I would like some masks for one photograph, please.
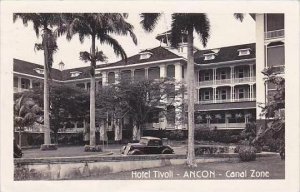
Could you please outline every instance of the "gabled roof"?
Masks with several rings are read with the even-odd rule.
[[[44,75],[36,72],[35,69],[44,69],[44,66],[42,65],[37,64],[21,60],[17,59],[14,59],[13,64],[13,71],[16,72],[22,73],[26,74],[40,77],[44,77]],[[57,80],[62,80],[62,75],[60,70],[53,68],[51,70],[51,78]]]
[[[107,65],[106,67],[122,66],[131,65],[148,62],[152,62],[157,61],[170,59],[183,58],[160,46],[155,48],[147,50],[144,50],[140,53],[144,52],[148,52],[152,53],[151,57],[147,59],[140,59],[140,54],[137,54],[127,58],[127,63],[123,60]]]
[[[213,51],[211,51],[215,49],[202,50],[198,50],[194,55],[194,59],[197,64],[206,64],[222,62],[229,61],[237,60],[250,59],[255,58],[255,43],[250,43],[252,44],[246,44],[231,46],[218,48],[219,50],[219,52],[215,54],[215,58],[211,60],[204,60],[204,55],[206,54],[213,53]],[[239,56],[239,54],[238,50],[241,49],[247,49],[245,48],[250,48],[250,53],[249,55]]]

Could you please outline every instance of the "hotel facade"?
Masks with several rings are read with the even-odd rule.
[[[250,14],[256,21],[256,43],[229,46],[211,49],[203,50],[194,49],[195,65],[195,114],[196,120],[195,129],[240,130],[244,129],[247,122],[261,119],[260,112],[259,103],[265,103],[267,95],[272,93],[272,85],[265,86],[264,78],[261,72],[266,66],[278,66],[278,70],[283,70],[284,64],[284,37],[283,14]],[[186,75],[187,61],[186,57],[187,47],[186,38],[182,37],[182,42],[177,49],[171,48],[168,43],[170,37],[168,32],[161,34],[157,35],[156,39],[160,41],[161,45],[157,47],[141,51],[141,52],[128,58],[127,63],[122,60],[114,63],[109,63],[97,65],[96,72],[96,90],[103,86],[118,82],[121,77],[131,78],[132,80],[169,78],[176,82],[186,82]],[[28,62],[17,59],[14,59],[14,92],[21,92],[42,85],[43,77],[43,65]],[[88,91],[90,87],[89,67],[85,67],[69,69],[64,69],[64,63],[60,62],[59,69],[53,69],[51,72],[52,81],[64,85],[75,85]],[[159,116],[154,122],[147,123],[145,129],[154,131],[162,129],[169,130],[187,130],[187,125],[181,118],[177,118],[181,113],[177,111],[174,118],[163,117]],[[84,132],[87,125],[85,121],[80,122],[67,122],[61,127],[59,132],[71,133],[78,132]],[[186,94],[177,97],[174,106],[174,110],[178,110],[177,105],[181,105],[186,100]],[[115,121],[112,121],[107,124],[107,131],[114,131]],[[131,127],[130,120],[125,117],[123,121],[125,125],[124,129]],[[41,127],[28,128],[29,131],[42,131]]]

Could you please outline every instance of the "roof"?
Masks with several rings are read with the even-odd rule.
[[[251,43],[249,44],[236,45],[232,46],[218,48],[219,50],[218,54],[217,52],[214,59],[210,60],[204,60],[204,55],[206,54],[215,53],[212,51],[216,49],[217,48],[204,50],[199,50],[194,54],[195,62],[198,64],[206,64],[222,62],[237,60],[250,59],[255,58],[255,43]],[[241,49],[248,49],[246,48],[250,48],[250,53],[249,55],[239,56],[239,54],[238,50]]]
[[[151,57],[147,59],[140,59],[140,54],[137,54],[127,58],[127,63],[123,60],[110,64],[106,67],[122,66],[131,65],[148,62],[153,62],[163,60],[171,59],[182,58],[176,54],[160,46],[152,49],[144,50],[140,53],[147,52],[148,52],[152,53]]]
[[[24,73],[30,75],[41,77],[45,77],[43,76],[45,75],[37,73],[34,69],[40,68],[38,69],[44,69],[44,66],[42,65],[29,62],[17,59],[14,59],[13,66],[14,73],[15,72]],[[62,80],[62,75],[60,70],[53,68],[51,70],[51,78],[54,79],[58,80]]]

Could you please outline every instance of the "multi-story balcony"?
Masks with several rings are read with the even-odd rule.
[[[206,104],[217,103],[221,103],[236,102],[241,102],[250,101],[254,101],[257,99],[255,98],[241,98],[239,99],[232,99],[216,100],[211,100],[197,101],[197,104]]]
[[[284,29],[279,29],[281,30],[277,30],[269,31],[265,32],[265,40],[267,40],[279,38],[284,38]]]
[[[254,76],[250,77],[239,78],[227,79],[218,80],[212,81],[214,80],[206,81],[202,81],[198,82],[198,86],[201,87],[205,86],[220,85],[234,84],[245,83],[249,83],[254,82],[256,81],[256,77]]]

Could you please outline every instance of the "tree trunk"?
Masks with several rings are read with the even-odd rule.
[[[43,47],[44,45],[44,144],[47,145],[51,144],[50,129],[49,109],[49,89],[48,76],[49,71],[48,66],[49,68],[48,53],[48,29],[44,30],[43,43],[44,41]]]
[[[194,70],[194,66],[193,45],[193,28],[189,28],[188,31],[187,44],[188,42],[187,53],[188,51],[187,60],[188,60],[187,65],[187,77],[188,103],[188,145],[187,162],[188,166],[192,167],[196,167],[197,165],[195,160],[194,139],[194,98]]]
[[[133,123],[133,135],[132,139],[135,141],[140,140],[140,128],[135,120]]]
[[[120,119],[114,119],[114,123],[115,133],[115,141],[120,141],[122,139],[121,136],[121,126]]]
[[[22,141],[21,137],[22,139],[22,135],[21,128],[19,128],[19,145],[20,149],[21,147],[22,142],[20,141]]]
[[[90,146],[94,146],[96,145],[95,130],[96,130],[95,127],[95,61],[96,60],[92,59],[91,64],[91,73],[90,90]],[[92,47],[91,51],[92,57],[93,59],[95,55],[95,37],[93,34],[92,39]]]

